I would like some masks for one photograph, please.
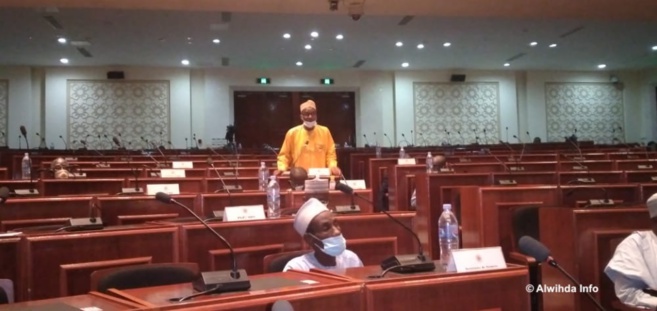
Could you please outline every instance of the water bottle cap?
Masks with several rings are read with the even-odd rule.
[[[260,163],[261,167],[265,167],[266,165],[264,161],[261,161]]]
[[[25,155],[23,156],[28,157],[28,153],[27,152],[23,154]]]
[[[427,157],[432,157],[432,156],[431,152],[428,152]]]
[[[451,210],[452,207],[451,204],[443,204],[443,210]]]

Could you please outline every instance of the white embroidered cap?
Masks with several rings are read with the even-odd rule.
[[[312,198],[307,201],[301,206],[296,214],[293,226],[296,231],[302,236],[306,233],[307,229],[311,222],[316,216],[325,211],[328,211],[328,209],[325,205],[315,198]]]
[[[650,218],[654,218],[657,217],[657,193],[655,193],[648,199],[646,204],[649,211]]]

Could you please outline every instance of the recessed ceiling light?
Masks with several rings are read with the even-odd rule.
[[[399,47],[403,46],[403,42],[399,41],[394,44],[398,47]]]
[[[345,37],[341,34],[337,34],[339,35],[336,35],[336,39],[339,40],[341,40]]]
[[[504,63],[504,67],[509,67],[510,65],[510,63],[506,62],[508,63]]]
[[[409,63],[407,62],[405,62],[400,65],[405,68],[409,66]]]
[[[418,50],[419,49],[423,49],[425,47],[424,44],[421,43],[417,45]]]
[[[190,64],[189,60],[185,59],[184,58],[181,62],[181,64],[186,66]]]
[[[296,66],[301,66],[304,64],[300,61],[297,61],[296,64]]]
[[[442,45],[445,47],[450,47],[451,45],[451,43],[450,42],[446,42]]]
[[[283,34],[283,38],[288,39],[292,38],[290,37],[292,36],[288,33],[284,33],[286,34]]]
[[[60,63],[64,64],[68,64],[69,62],[70,61],[66,58],[61,58],[60,61]]]
[[[598,69],[602,69],[606,68],[606,64],[600,64],[596,67],[598,67]]]
[[[63,37],[59,37],[61,38],[58,38],[58,42],[61,44],[65,44],[67,43],[67,39]]]
[[[318,32],[314,31],[312,32],[311,32],[310,36],[314,38],[317,38],[318,36]]]
[[[653,46],[652,49],[653,51],[657,51],[657,45],[655,46]]]
[[[307,50],[313,49],[311,48],[313,47],[309,44],[307,44],[303,47]]]
[[[211,41],[215,44],[219,44],[220,43],[220,39],[214,39]]]
[[[550,48],[554,48],[558,46],[557,45],[556,43],[553,43],[549,45]]]
[[[532,42],[528,45],[532,46],[536,46],[538,43],[534,41],[535,42]]]

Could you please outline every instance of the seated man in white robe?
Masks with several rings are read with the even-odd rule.
[[[618,245],[612,258],[604,270],[606,274],[614,283],[616,295],[624,304],[636,307],[646,307],[652,309],[657,308],[657,298],[649,293],[655,293],[657,286],[657,194],[653,194],[647,201],[647,205],[652,225],[652,230],[646,231],[638,231],[634,232],[626,238]]]
[[[363,266],[362,262],[356,254],[346,249],[346,239],[342,236],[340,227],[333,213],[327,209],[327,207],[314,197],[303,204],[297,213],[293,225],[295,230],[303,237],[307,244],[312,247],[313,251],[290,260],[284,268],[283,272],[292,269],[296,270],[307,271],[311,269],[332,270],[341,270],[346,268]]]

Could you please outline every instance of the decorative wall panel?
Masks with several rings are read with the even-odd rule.
[[[591,140],[597,143],[613,143],[624,138],[622,123],[624,119],[623,104],[623,91],[616,84],[608,83],[546,83],[545,88],[546,92],[547,128],[548,141],[564,141],[565,137],[576,134],[579,140]]]
[[[0,79],[0,130],[3,133],[0,133],[0,146],[7,146],[8,142],[7,138],[8,128],[8,99],[9,85],[9,81],[7,80]]]
[[[414,83],[414,91],[415,141],[416,145],[458,144],[487,143],[491,144],[499,142],[499,84],[492,82],[484,82],[482,83]]]
[[[118,81],[96,80],[68,80],[68,136],[69,142],[73,148],[82,147],[82,141],[86,142],[89,148],[104,149],[109,149],[117,147],[112,141],[115,136],[120,142],[129,149],[153,148],[153,145],[169,147],[170,135],[170,89],[168,81]]]

